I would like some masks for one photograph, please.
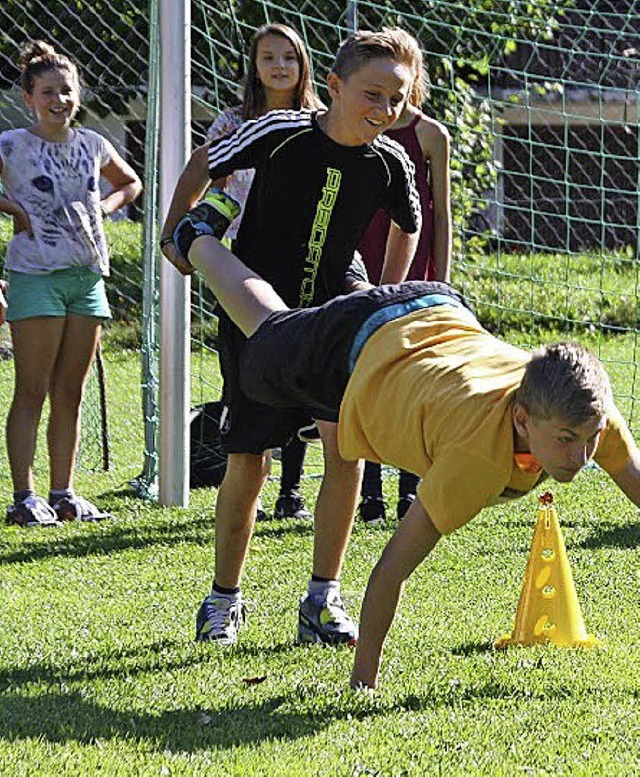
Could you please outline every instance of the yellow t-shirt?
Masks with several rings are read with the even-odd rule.
[[[339,450],[344,458],[387,463],[418,474],[422,478],[417,495],[438,530],[446,535],[469,521],[486,505],[527,494],[541,478],[542,473],[524,471],[514,460],[514,433],[511,415],[512,399],[530,357],[527,352],[504,343],[487,332],[467,310],[445,305],[415,312],[382,326],[365,344],[347,386],[341,406],[338,433]],[[609,419],[595,458],[609,473],[619,470],[628,460],[635,443],[617,410]]]

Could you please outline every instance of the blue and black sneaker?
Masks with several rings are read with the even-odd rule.
[[[196,238],[204,235],[208,235],[221,239],[224,235],[229,225],[240,212],[240,207],[238,203],[223,191],[213,190],[205,200],[200,202],[185,214],[178,223],[174,231],[174,241],[176,248],[182,257],[188,261],[189,249]]]
[[[301,597],[299,609],[298,634],[297,639],[298,644],[314,643],[333,644],[355,644],[358,637],[358,628],[347,612],[338,590],[332,589],[323,597],[318,597],[307,594]]]
[[[211,592],[203,601],[198,611],[196,619],[196,641],[203,642],[217,642],[222,645],[232,645],[236,643],[239,630],[244,623],[246,616],[246,604],[240,595],[232,596]]]

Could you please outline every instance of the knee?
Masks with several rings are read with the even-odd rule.
[[[23,383],[16,385],[13,400],[13,406],[20,409],[35,412],[40,412],[48,393],[48,387],[43,384],[38,384],[26,385]]]
[[[336,447],[327,446],[324,450],[324,455],[325,471],[340,473],[345,477],[351,477],[355,479],[361,478],[364,468],[364,462],[361,460],[345,460],[340,454]]]
[[[83,398],[83,385],[75,381],[58,381],[53,384],[49,393],[52,409],[58,408],[62,408],[73,411],[79,409]]]
[[[229,454],[225,479],[234,480],[245,483],[250,482],[255,482],[261,485],[268,475],[270,470],[270,456],[267,451],[261,454]]]

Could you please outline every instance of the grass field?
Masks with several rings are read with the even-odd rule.
[[[312,550],[312,526],[286,521],[260,523],[250,551],[244,589],[256,607],[237,647],[228,650],[194,643],[194,612],[211,583],[214,491],[193,491],[189,510],[164,508],[133,498],[126,484],[142,467],[142,433],[137,393],[139,362],[135,352],[107,353],[113,468],[110,473],[79,473],[78,490],[116,513],[118,522],[41,531],[0,529],[0,775],[8,775],[470,775],[631,775],[640,773],[640,654],[638,513],[596,469],[584,472],[573,486],[554,489],[586,627],[605,641],[605,649],[591,652],[537,647],[494,652],[491,642],[512,625],[536,515],[535,496],[482,512],[469,526],[444,542],[410,581],[385,651],[381,690],[372,696],[347,689],[353,655],[350,650],[294,647],[297,599],[306,586]],[[343,592],[354,615],[359,609],[368,575],[392,529],[357,526],[354,531],[343,578]],[[0,450],[0,504],[8,503],[11,489],[4,450]],[[10,397],[11,362],[0,362],[0,397]],[[36,476],[41,490],[47,487],[46,457],[39,453]],[[311,502],[319,481],[307,479],[304,491]],[[390,504],[395,505],[393,476],[384,482]],[[265,503],[273,505],[276,483],[268,483]],[[623,369],[616,379],[622,393],[629,378]],[[621,339],[614,344],[616,359],[625,349]]]

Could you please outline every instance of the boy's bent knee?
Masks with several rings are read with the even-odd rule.
[[[260,454],[228,453],[227,472],[241,476],[250,476],[254,475],[260,477],[268,475],[270,467],[270,456],[268,452],[264,452]]]

